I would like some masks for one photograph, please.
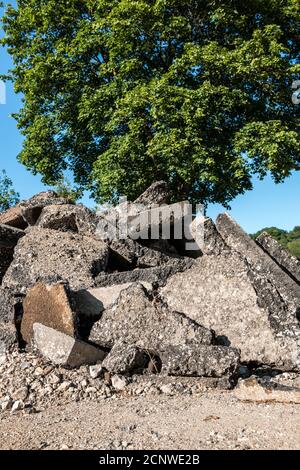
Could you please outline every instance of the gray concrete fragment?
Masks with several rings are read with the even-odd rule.
[[[106,269],[108,258],[108,247],[102,242],[83,235],[33,227],[28,232],[20,241],[15,250],[14,259],[6,273],[3,282],[4,286],[10,288],[15,292],[20,292],[25,293],[27,288],[31,287],[38,282],[50,284],[60,281],[68,282],[73,289],[87,288],[94,285],[94,279],[98,274]]]
[[[4,276],[13,259],[14,250],[18,242],[26,233],[22,230],[5,225],[0,225],[0,284]]]
[[[91,211],[82,205],[64,204],[62,205],[51,205],[44,207],[40,216],[36,224],[36,226],[43,228],[57,230],[61,231],[79,233],[86,234],[84,235],[94,234],[96,227],[96,215]]]
[[[196,261],[192,268],[169,279],[165,287],[161,289],[161,295],[168,304],[170,308],[181,312],[207,328],[214,330],[217,336],[219,344],[229,345],[241,349],[241,362],[252,361],[288,369],[300,369],[300,351],[298,339],[290,329],[286,328],[286,323],[278,332],[278,323],[273,324],[268,305],[272,305],[273,313],[278,312],[283,315],[290,303],[284,301],[276,290],[270,290],[268,279],[255,274],[245,259],[237,252],[227,253],[220,255],[204,256]],[[266,295],[264,298],[267,305],[261,304],[260,299],[258,281],[266,284],[262,286],[264,293],[269,291],[268,301]]]
[[[140,349],[157,352],[171,346],[193,343],[196,345],[203,344],[211,344],[213,337],[212,332],[187,318],[183,315],[177,312],[170,310],[156,298],[151,296],[141,284],[131,286],[127,289],[122,291],[117,302],[112,308],[105,310],[101,318],[94,326],[91,332],[90,339],[91,341],[104,347],[113,347],[115,343],[122,342],[134,345]]]
[[[105,354],[102,350],[82,341],[77,340],[70,336],[68,336],[53,329],[37,323],[33,324],[34,336],[34,341],[35,345],[43,357],[55,364],[73,368],[86,364],[94,364],[104,359]]]
[[[198,376],[219,378],[225,376],[232,376],[236,371],[239,365],[240,355],[238,350],[233,348],[221,346],[216,346],[200,345],[196,348],[192,345],[171,347],[165,351],[161,352],[160,357],[162,364],[162,372],[167,375],[182,376]]]
[[[145,282],[157,285],[158,286],[163,286],[169,278],[179,272],[182,272],[191,268],[194,264],[194,260],[187,258],[172,260],[173,263],[153,268],[137,269],[129,271],[119,272],[108,274],[101,274],[95,278],[95,286],[102,287],[135,282]]]
[[[271,235],[264,231],[257,239],[256,241],[263,250],[269,254],[276,263],[292,277],[294,281],[300,284],[300,260],[293,256],[278,242]]]
[[[113,374],[118,374],[125,375],[144,369],[149,361],[149,357],[144,351],[140,349],[135,346],[122,343],[116,343],[108,355],[104,360],[101,366],[108,371]]]

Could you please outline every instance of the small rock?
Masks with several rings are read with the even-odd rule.
[[[118,375],[114,375],[111,380],[113,388],[118,391],[121,391],[125,389],[127,385],[127,379],[124,377]]]
[[[169,395],[173,394],[173,385],[171,384],[165,384],[160,387],[161,392],[165,394]]]
[[[101,364],[97,364],[89,367],[89,373],[91,378],[94,379],[99,378],[103,373],[102,365]]]
[[[12,408],[13,402],[11,398],[9,397],[5,397],[5,398],[1,403],[1,407],[2,411],[6,411]]]
[[[22,400],[18,400],[14,402],[12,406],[11,412],[13,413],[17,411],[23,410],[25,405],[24,406],[24,402]]]

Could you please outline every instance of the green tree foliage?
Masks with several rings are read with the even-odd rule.
[[[0,174],[0,213],[8,209],[12,206],[13,206],[19,202],[19,195],[13,188],[11,179],[7,176],[6,172],[3,170]]]
[[[82,190],[73,186],[68,179],[62,178],[56,183],[56,184],[54,188],[55,191],[59,197],[69,199],[73,202],[76,203],[82,196]]]
[[[266,232],[270,234],[292,254],[300,259],[300,227],[296,226],[293,230],[289,232],[275,227],[265,228],[252,235],[252,239],[256,239],[262,232]]]
[[[82,188],[91,189],[99,202],[113,201],[121,194],[133,198],[155,180],[167,179],[173,191],[174,199],[188,197],[195,202],[218,202],[226,205],[236,196],[252,188],[251,177],[255,174],[262,178],[269,172],[276,182],[281,182],[300,166],[299,108],[291,103],[292,82],[300,77],[300,0],[49,0],[19,0],[17,9],[10,7],[4,19],[5,41],[15,63],[10,75],[17,91],[24,94],[23,109],[15,116],[26,139],[19,160],[35,173],[41,173],[46,184],[54,184],[68,167],[73,173],[75,181]]]

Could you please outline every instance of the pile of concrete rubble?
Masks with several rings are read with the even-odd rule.
[[[0,215],[0,366],[17,354],[37,354],[50,365],[52,375],[57,367],[74,371],[90,365],[96,370],[94,379],[102,377],[108,385],[112,379],[123,388],[134,376],[192,378],[199,377],[226,380],[234,387],[240,377],[248,377],[251,371],[261,369],[297,374],[300,370],[300,262],[291,256],[269,235],[263,233],[255,242],[226,214],[220,214],[215,225],[210,219],[201,220],[203,233],[198,234],[199,221],[196,216],[189,229],[196,249],[187,251],[185,240],[178,240],[173,237],[175,224],[182,224],[180,217],[172,216],[169,239],[162,237],[159,228],[165,222],[161,216],[157,219],[159,236],[155,239],[139,236],[133,223],[126,239],[108,239],[105,231],[112,217],[125,218],[122,205],[97,213],[59,197],[54,191],[47,191],[19,204]],[[157,182],[129,206],[125,221],[143,220],[148,232],[148,212],[168,207],[169,197],[166,182]]]

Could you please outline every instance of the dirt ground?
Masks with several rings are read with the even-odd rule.
[[[177,450],[231,449],[300,449],[300,405],[266,404],[243,403],[237,400],[230,391],[215,391],[207,392],[200,396],[148,396],[108,399],[100,401],[83,401],[49,409],[35,414],[27,414],[23,411],[13,414],[9,412],[0,416],[0,449],[9,449],[33,450],[42,449],[101,449]]]

